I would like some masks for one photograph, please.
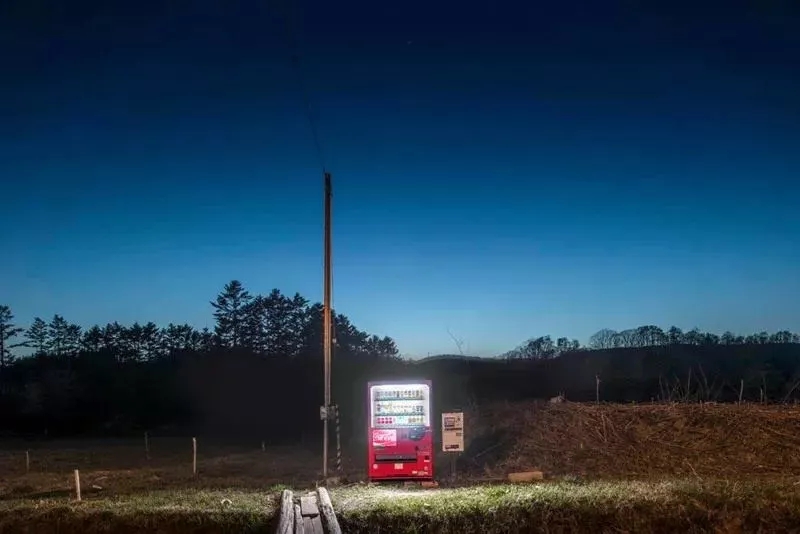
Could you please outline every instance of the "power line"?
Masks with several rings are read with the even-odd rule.
[[[318,161],[324,174],[326,170],[325,158],[320,135],[318,121],[315,119],[311,96],[306,81],[302,67],[299,40],[299,31],[297,31],[297,16],[293,0],[287,0],[285,17],[287,38],[291,55],[291,60],[296,77],[296,79],[303,101],[306,116],[311,133]]]
[[[297,77],[297,81],[301,94],[305,108],[306,117],[308,122],[318,161],[324,175],[327,169],[318,123],[315,119],[310,92],[308,89],[301,62],[299,39],[299,31],[297,31],[297,21],[298,17],[295,8],[294,0],[286,0],[286,17],[285,15],[287,39],[289,43],[291,55],[291,60]],[[332,321],[333,339],[337,339],[336,332],[336,320]]]

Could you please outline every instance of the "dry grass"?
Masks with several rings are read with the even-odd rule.
[[[691,477],[695,478],[800,477],[800,457],[796,452],[800,446],[800,408],[792,406],[732,405],[603,405],[566,403],[549,405],[525,403],[496,406],[484,411],[483,422],[474,431],[505,436],[503,455],[488,469],[481,461],[481,450],[468,451],[467,458],[478,458],[470,464],[473,469],[486,469],[501,473],[537,468],[554,475],[578,475],[593,478],[632,478]]]

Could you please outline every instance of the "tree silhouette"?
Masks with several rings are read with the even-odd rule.
[[[67,355],[71,356],[77,351],[80,338],[80,328],[76,325],[72,325],[65,320],[62,316],[55,314],[48,326],[48,351],[59,357]]]
[[[226,284],[211,306],[216,320],[214,333],[185,324],[170,324],[162,329],[152,322],[123,325],[117,322],[90,326],[84,331],[56,313],[49,323],[35,317],[26,333],[27,345],[34,349],[31,357],[18,359],[11,368],[9,339],[21,330],[13,325],[9,309],[2,316],[4,363],[14,381],[0,403],[0,415],[7,430],[40,425],[52,433],[93,432],[129,432],[134,428],[170,423],[187,424],[202,421],[202,425],[230,425],[232,412],[241,419],[258,395],[276,395],[287,388],[292,395],[300,393],[299,413],[314,413],[316,385],[321,379],[322,327],[321,303],[311,304],[299,294],[289,297],[276,289],[265,296],[251,296],[237,280]],[[370,367],[361,365],[366,361],[396,363],[398,350],[392,338],[371,336],[355,327],[344,314],[333,314],[337,330],[335,367],[338,377],[354,381]],[[273,418],[282,430],[306,432],[300,420],[282,420],[283,412],[253,408],[248,420]],[[301,382],[286,380],[285,376],[311,376]],[[272,404],[285,402],[286,396],[273,398]],[[247,401],[245,405],[236,402],[237,394]],[[350,362],[362,366],[349,368]]]
[[[180,351],[197,351],[201,349],[201,344],[200,333],[195,330],[192,326],[187,324],[177,325],[170,323],[164,330],[162,334],[162,340],[165,352],[168,354],[173,354]]]
[[[667,333],[667,340],[669,344],[674,345],[682,343],[684,339],[684,335],[682,330],[675,326],[671,326]]]
[[[609,329],[602,329],[590,337],[589,343],[589,347],[596,350],[609,349],[614,346],[613,342],[616,335],[616,331]]]
[[[592,350],[606,350],[618,348],[644,348],[671,345],[715,346],[720,345],[751,345],[800,343],[800,335],[784,330],[770,335],[766,332],[750,335],[746,337],[727,332],[720,336],[714,333],[702,332],[696,328],[684,333],[679,327],[671,326],[666,332],[656,325],[644,325],[639,327],[617,331],[610,329],[602,329],[589,338],[588,348]],[[504,354],[503,358],[518,359],[542,359],[580,350],[580,345],[577,340],[569,341],[567,337],[558,338],[554,346],[549,335],[529,340],[515,349]]]
[[[47,350],[49,346],[49,336],[47,323],[39,317],[35,317],[33,321],[25,333],[27,340],[27,345],[34,349],[34,354],[44,354]]]
[[[553,342],[551,337],[548,335],[532,339],[506,354],[506,358],[513,359],[548,359],[554,357],[557,353],[556,346]]]
[[[9,306],[0,305],[0,374],[12,362],[13,356],[10,349],[14,346],[11,342],[12,338],[23,332],[23,328],[17,326],[13,323],[14,316]]]
[[[252,313],[250,306],[253,299],[249,292],[245,290],[241,282],[237,280],[233,280],[225,285],[223,290],[211,304],[214,308],[214,318],[216,319],[215,334],[221,346],[234,348],[243,346],[243,342],[246,338],[248,324],[247,319],[248,313]]]
[[[732,345],[736,343],[737,339],[735,335],[731,332],[729,331],[725,331],[720,338],[720,342],[725,345]]]

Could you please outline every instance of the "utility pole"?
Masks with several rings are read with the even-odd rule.
[[[324,377],[323,459],[323,479],[327,481],[328,471],[329,425],[331,401],[331,375],[332,329],[331,288],[332,284],[331,265],[332,248],[331,239],[331,210],[332,190],[330,173],[324,171],[324,188],[325,192],[324,203],[324,286],[323,309],[323,343]]]

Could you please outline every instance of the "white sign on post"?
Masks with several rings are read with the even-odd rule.
[[[449,413],[442,413],[442,444],[444,452],[464,452],[464,427],[463,412],[451,412]]]

